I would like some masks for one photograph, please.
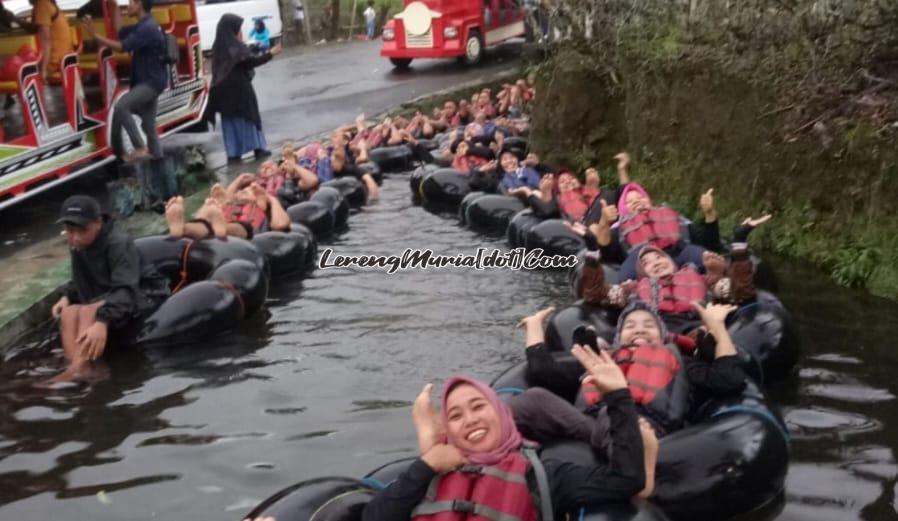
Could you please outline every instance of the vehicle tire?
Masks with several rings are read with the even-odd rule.
[[[468,34],[465,44],[465,54],[460,60],[466,65],[476,65],[482,60],[484,51],[483,40],[479,31],[480,30],[472,29]]]
[[[390,61],[396,69],[403,70],[408,69],[412,60],[411,58],[390,58]]]

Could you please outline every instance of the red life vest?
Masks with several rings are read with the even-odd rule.
[[[701,301],[706,298],[708,289],[704,278],[693,269],[687,266],[670,275],[657,278],[644,277],[637,282],[636,291],[638,297],[660,313],[689,313],[695,310],[690,303],[694,301]]]
[[[571,190],[557,195],[557,203],[560,210],[567,218],[577,222],[581,221],[592,203],[599,194],[599,191],[588,187],[582,187],[577,190]]]
[[[663,249],[677,244],[681,236],[680,232],[679,213],[668,207],[660,206],[629,214],[621,219],[620,226],[620,235],[631,249],[645,245],[650,245]]]
[[[679,353],[675,347],[666,345],[635,345],[620,348],[611,355],[627,378],[629,391],[635,403],[642,408],[642,414],[649,416],[662,426],[666,433],[682,427],[689,405],[689,385]],[[581,386],[581,398],[588,406],[597,403],[602,397],[591,383]]]
[[[229,204],[225,206],[223,213],[227,222],[240,222],[249,224],[255,232],[263,231],[267,226],[268,217],[264,211],[256,205],[252,203],[242,204]]]
[[[488,466],[465,466],[453,472],[435,477],[431,483],[425,498],[412,512],[412,521],[538,521],[539,514],[528,486],[526,476],[531,464],[520,450],[509,454],[496,465]]]

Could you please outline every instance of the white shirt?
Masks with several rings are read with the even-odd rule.
[[[363,13],[365,17],[367,23],[370,23],[375,21],[376,16],[376,12],[370,5]]]
[[[292,4],[294,9],[294,20],[304,20],[304,9],[301,0],[293,0]]]

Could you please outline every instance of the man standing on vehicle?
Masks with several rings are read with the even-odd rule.
[[[115,103],[111,129],[112,145],[116,155],[128,162],[135,162],[142,159],[162,157],[162,151],[156,127],[157,100],[160,94],[168,86],[169,76],[166,61],[166,43],[162,30],[151,15],[153,0],[130,0],[127,13],[139,21],[133,25],[121,28],[121,15],[115,0],[107,0],[107,12],[111,13],[113,30],[117,32],[119,40],[113,40],[96,34],[90,15],[84,17],[86,32],[99,42],[115,51],[132,53],[130,90]],[[121,132],[124,127],[135,149],[125,158]],[[134,114],[141,118],[141,126],[148,139],[145,144],[134,121]]]

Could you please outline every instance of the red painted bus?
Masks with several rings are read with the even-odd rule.
[[[0,129],[0,210],[114,160],[109,133],[114,102],[128,90],[130,56],[99,45],[84,32],[74,13],[63,10],[60,15],[65,15],[69,20],[74,52],[63,57],[58,70],[43,81],[39,71],[42,50],[37,35],[19,31],[0,33],[0,100],[7,100],[8,107]],[[202,117],[208,97],[208,86],[203,74],[203,61],[195,0],[157,0],[151,14],[164,31],[175,36],[180,50],[179,62],[170,66],[170,86],[159,96],[157,117],[158,133],[164,136],[194,124]],[[92,20],[97,34],[112,34],[112,18],[107,11],[105,16]],[[123,15],[123,26],[137,22]]]
[[[469,64],[476,64],[482,59],[484,48],[495,45],[508,39],[525,35],[525,12],[520,0],[406,0],[404,10],[386,24],[383,30],[381,56],[388,57],[396,68],[407,68],[414,58],[457,58]]]

